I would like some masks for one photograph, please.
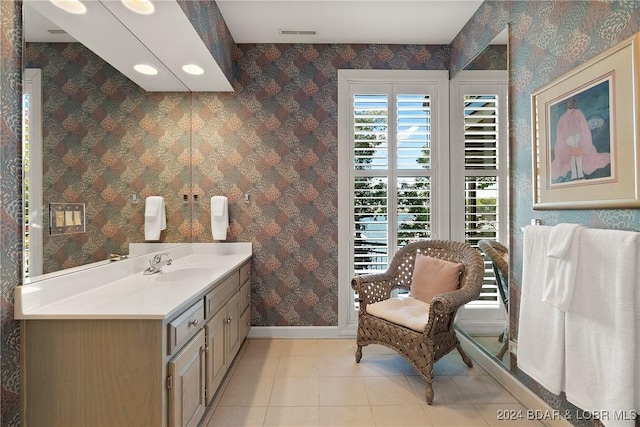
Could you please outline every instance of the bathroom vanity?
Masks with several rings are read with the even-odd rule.
[[[218,244],[186,244],[167,251],[173,262],[156,274],[142,275],[154,254],[117,262],[81,272],[57,275],[49,279],[27,284],[16,290],[16,318],[21,320],[22,336],[22,413],[25,426],[195,426],[199,423],[250,328],[250,269],[251,243],[222,243]]]

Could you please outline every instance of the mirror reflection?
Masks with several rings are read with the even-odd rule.
[[[508,344],[509,317],[508,310],[508,235],[508,191],[504,191],[497,202],[500,228],[473,233],[474,239],[469,242],[483,253],[485,260],[485,281],[480,299],[459,310],[458,317],[456,321],[458,330],[475,342],[478,347],[508,368],[510,363]],[[501,95],[495,99],[504,104],[504,108],[498,110],[503,117],[497,117],[497,127],[504,126],[498,133],[499,158],[496,169],[503,171],[498,177],[498,187],[501,182],[508,182],[508,154],[507,150],[508,140],[508,130],[505,125],[508,121],[507,97],[508,61],[507,28],[491,41],[489,46],[468,64],[455,80],[459,78],[474,80],[467,72],[483,70],[505,70],[502,79]],[[493,93],[488,85],[485,93]],[[484,102],[483,109],[489,108],[489,104]],[[465,135],[465,147],[469,138]],[[467,108],[465,115],[470,116]],[[483,208],[477,205],[478,211]],[[472,88],[477,91],[482,89]]]
[[[145,242],[144,221],[145,199],[150,196],[162,196],[165,202],[167,226],[160,236],[160,242],[180,243],[190,241],[190,171],[191,95],[187,92],[146,92],[80,43],[67,39],[61,42],[39,37],[30,31],[34,19],[41,26],[42,17],[26,3],[24,8],[25,22],[24,65],[32,82],[24,85],[29,97],[24,110],[28,116],[25,146],[28,158],[25,162],[25,219],[28,223],[25,241],[30,276],[106,260],[113,254],[129,254],[129,243]],[[60,31],[52,24],[44,24],[54,34]],[[63,223],[59,233],[51,233],[51,228]]]

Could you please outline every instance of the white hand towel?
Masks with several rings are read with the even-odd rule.
[[[631,415],[639,410],[640,394],[640,376],[638,359],[640,340],[640,270],[637,263],[640,258],[640,233],[620,230],[586,229],[581,232],[579,262],[577,271],[575,296],[566,315],[566,396],[568,401],[587,411],[609,411],[609,415],[601,420],[605,426],[635,426]]]
[[[224,196],[213,196],[211,199],[211,223],[212,235],[214,240],[226,240],[227,230],[229,226],[228,205],[228,199]]]
[[[542,295],[545,272],[548,259],[547,252],[551,227],[545,226],[528,226],[524,228],[523,249],[523,262],[521,296],[519,311],[518,338],[518,367],[551,392],[558,395],[562,391],[564,377],[565,313],[553,306],[542,301]]]
[[[156,241],[160,239],[161,231],[166,229],[166,216],[164,200],[162,196],[148,196],[145,201],[145,224],[144,228],[145,232],[145,241]]]
[[[545,272],[545,278],[543,282],[543,289],[542,300],[556,307],[565,312],[568,310],[576,283],[576,273],[578,262],[578,256],[580,244],[580,236],[581,232],[585,227],[578,224],[559,224],[551,228],[549,237],[549,241],[547,249],[547,262]]]

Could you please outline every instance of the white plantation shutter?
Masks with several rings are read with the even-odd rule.
[[[415,169],[419,166],[429,169],[431,158],[431,100],[429,95],[398,94],[396,97],[396,143],[397,163],[396,165],[398,169]]]
[[[380,272],[386,270],[388,263],[388,230],[389,218],[388,213],[387,178],[373,177],[355,177],[353,190],[354,198],[354,209],[353,213],[354,223],[354,250],[353,254],[354,262],[354,274],[363,274],[377,271]]]
[[[42,128],[42,69],[25,69],[23,87],[24,91],[23,98],[23,142],[24,180],[23,184],[24,196],[23,204],[24,214],[23,223],[24,255],[23,273],[25,277],[34,277],[43,273],[43,236],[45,228],[44,223],[43,207],[42,164],[43,159],[42,152],[43,143]]]
[[[352,125],[353,129],[352,191],[353,197],[353,275],[385,271],[391,255],[400,247],[413,240],[430,237],[431,163],[431,98],[429,94],[411,93],[395,93],[393,84],[381,84],[373,88],[380,93],[361,93],[356,90],[352,97],[353,103]],[[361,91],[371,90],[371,85],[362,86]]]
[[[389,165],[389,119],[388,94],[364,94],[353,95],[353,166],[353,177],[351,190],[353,195],[353,269],[352,274],[364,274],[376,271],[384,271],[388,264],[389,237],[388,182],[387,172]]]
[[[30,108],[30,93],[23,93],[23,128],[22,132],[23,144],[22,143],[23,151],[22,155],[23,163],[24,179],[23,184],[24,188],[23,195],[23,242],[23,271],[25,277],[29,277],[29,272],[30,232],[31,228],[29,227],[30,223],[30,179],[31,175],[30,164],[30,147],[29,134],[30,130],[29,126]]]
[[[431,225],[430,221],[431,211],[431,183],[429,177],[398,177],[397,202],[397,248],[402,247],[408,242],[420,239],[428,239],[431,235]]]
[[[497,240],[499,228],[499,159],[498,152],[499,122],[499,99],[497,94],[485,94],[483,95],[464,95],[464,129],[465,207],[465,231],[466,241],[474,247],[478,247],[478,241],[482,239]],[[485,257],[485,278],[479,299],[469,304],[472,306],[499,307],[500,301],[493,270],[490,260]]]
[[[353,114],[354,144],[354,167],[357,170],[368,169],[387,169],[388,165],[388,129],[389,125],[388,96],[385,94],[360,94],[354,96]]]
[[[465,71],[459,72],[450,82],[451,94],[451,171],[451,235],[453,240],[464,241],[476,248],[480,239],[496,240],[508,245],[508,185],[507,121],[507,73],[503,71]],[[473,335],[494,335],[503,331],[507,316],[498,291],[491,262],[485,256],[485,272],[483,285],[479,298],[467,304],[458,311],[456,323],[462,330]]]
[[[385,272],[397,249],[418,238],[448,238],[449,226],[447,181],[449,176],[448,105],[448,75],[447,71],[339,70],[338,75],[338,194],[338,207],[340,307],[339,326],[342,331],[348,328],[354,333],[358,317],[358,297],[349,286],[351,278],[357,275]]]

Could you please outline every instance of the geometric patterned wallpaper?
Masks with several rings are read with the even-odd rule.
[[[337,325],[337,68],[391,68],[420,67],[445,70],[450,59],[445,46],[241,45],[235,50],[238,72],[235,93],[146,93],[90,51],[76,43],[28,43],[25,55],[26,66],[43,69],[44,95],[44,202],[82,202],[86,204],[87,233],[45,236],[45,272],[105,259],[110,252],[126,252],[129,243],[143,241],[143,198],[154,193],[165,197],[168,219],[162,242],[212,242],[209,217],[209,197],[220,193],[229,197],[231,224],[228,240],[254,242],[254,325],[303,326]],[[485,67],[504,65],[504,49],[480,62]],[[199,196],[199,203],[184,205],[178,195],[192,193]],[[133,205],[128,198],[136,193],[142,202]]]
[[[298,238],[283,230],[286,239],[299,238],[309,246],[308,234],[332,235],[325,228],[334,222],[335,211],[325,212],[317,225],[315,211],[335,204],[335,153],[329,142],[335,139],[336,66],[377,68],[388,67],[403,68],[406,64],[443,69],[448,62],[447,50],[440,47],[391,47],[287,45],[277,46],[240,46],[236,50],[239,73],[235,84],[238,90],[231,94],[146,92],[79,43],[28,43],[25,52],[25,66],[41,69],[43,74],[44,203],[86,203],[87,233],[44,236],[44,273],[106,259],[109,253],[126,253],[129,243],[143,241],[144,198],[150,195],[164,195],[169,219],[160,240],[167,242],[207,241],[211,239],[207,200],[214,190],[228,195],[241,218],[232,217],[232,235],[237,239],[263,241],[255,236],[266,231],[273,238],[275,221],[299,222],[306,231]],[[306,192],[297,203],[296,215],[275,209],[284,184]],[[324,239],[317,247],[308,247],[301,251],[311,253],[305,264],[323,263],[337,250]],[[506,62],[504,48],[494,48],[494,52],[475,61],[481,68],[500,67]],[[303,324],[332,323],[335,319],[311,312]],[[334,275],[304,267],[311,280],[326,280]],[[183,204],[180,196],[192,192],[200,197],[199,203]],[[298,315],[291,312],[280,323],[295,324]],[[255,214],[265,215],[264,223],[254,221]],[[270,266],[279,258],[272,248]],[[300,161],[290,164],[290,158],[304,156]],[[131,195],[138,195],[139,203],[131,203]],[[335,285],[326,282],[322,294]],[[243,201],[244,193],[251,194],[249,203]],[[349,62],[338,55],[353,55]],[[299,253],[299,245],[286,251]],[[319,295],[307,295],[308,299],[317,300]],[[280,281],[290,272],[279,273]],[[278,274],[272,266],[267,274]],[[290,195],[282,194],[283,200],[291,200]],[[45,225],[50,221],[45,209]],[[291,57],[298,57],[291,67]]]
[[[449,63],[448,46],[256,44],[240,44],[236,48],[237,74],[234,94],[193,93],[193,153],[192,178],[195,192],[202,192],[203,200],[215,194],[226,194],[230,200],[231,236],[241,241],[252,241],[254,246],[253,326],[323,326],[338,325],[337,243],[337,181],[337,77],[338,69],[447,69]],[[194,207],[193,226],[193,241],[209,241],[208,207]]]
[[[0,1],[0,195],[0,426],[20,426],[20,371],[19,367],[20,325],[14,318],[14,289],[21,283],[22,269],[22,243],[21,211],[22,199],[21,188],[22,184],[21,161],[22,147],[21,143],[22,43],[22,2]]]
[[[183,204],[180,195],[189,193],[190,171],[190,99],[188,93],[146,92],[81,44],[77,43],[28,43],[24,55],[26,67],[42,68],[43,94],[43,200],[45,208],[50,203],[85,203],[86,233],[55,235],[44,232],[44,273],[106,259],[110,253],[128,253],[128,243],[144,241],[144,217],[145,197],[153,195],[163,196],[166,204],[167,228],[160,236],[164,242],[185,242],[190,240],[190,206]],[[49,224],[49,216],[45,209],[44,224]],[[132,194],[138,197],[138,203],[131,203]]]
[[[28,44],[25,59],[28,66],[43,68],[45,138],[45,201],[86,202],[88,233],[47,237],[45,250],[51,270],[68,267],[82,254],[80,261],[105,259],[109,252],[125,251],[129,242],[143,240],[143,203],[131,204],[127,197],[135,192],[141,199],[152,194],[164,195],[167,206],[167,232],[163,232],[162,241],[210,242],[209,197],[221,194],[229,197],[230,225],[227,241],[252,241],[254,246],[253,325],[265,326],[312,326],[337,325],[337,68],[447,69],[449,62],[447,46],[359,45],[238,45],[234,53],[237,70],[234,93],[146,93],[79,44],[33,44]],[[199,195],[199,202],[183,206],[181,193]]]
[[[510,179],[512,192],[510,197],[511,301],[510,319],[511,335],[517,338],[517,330],[522,264],[522,233],[520,227],[530,224],[532,218],[540,218],[547,226],[565,222],[583,224],[589,227],[640,231],[640,209],[553,210],[533,211],[532,206],[532,160],[530,95],[533,91],[565,73],[610,47],[640,31],[640,1],[485,1],[451,45],[452,61],[451,72],[456,73],[481,47],[509,24],[509,52],[510,86],[509,90],[510,140]],[[516,368],[514,372],[521,381],[555,408],[576,409],[561,396],[553,395]],[[592,425],[591,421],[572,420],[575,425]]]

